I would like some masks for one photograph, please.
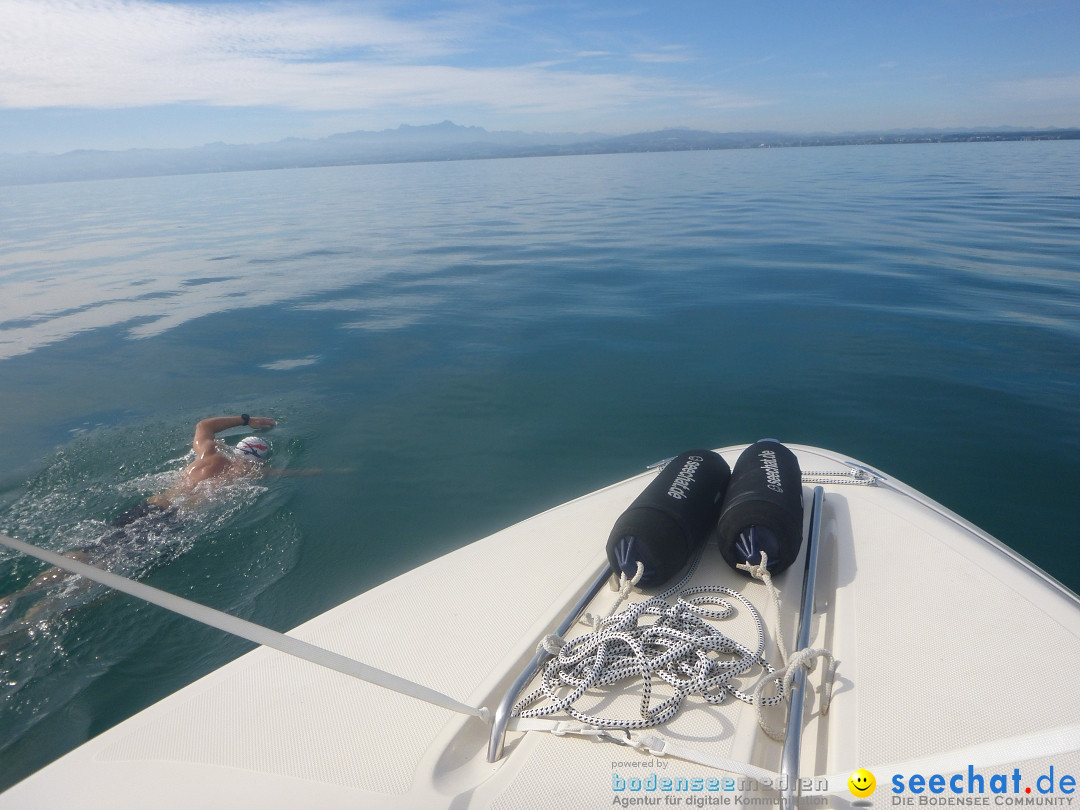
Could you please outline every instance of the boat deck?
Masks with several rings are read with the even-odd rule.
[[[808,677],[800,771],[808,806],[846,807],[855,801],[846,784],[849,773],[865,767],[877,776],[876,805],[890,802],[893,774],[965,774],[993,776],[1020,772],[1020,797],[1053,767],[1058,786],[1052,796],[1064,798],[1061,775],[1080,776],[1080,693],[1068,678],[1080,662],[1080,600],[981,531],[900,483],[884,480],[877,487],[824,483],[820,554],[810,647],[828,647],[839,661],[831,710],[820,715],[820,667]],[[510,731],[501,760],[487,762],[488,727],[483,723],[261,647],[101,735],[0,796],[0,808],[117,808],[217,806],[266,807],[495,808],[608,807],[621,797],[662,797],[648,780],[672,779],[669,796],[771,795],[733,774],[591,737]],[[553,629],[606,565],[603,546],[613,522],[655,474],[646,473],[543,513],[381,585],[293,630],[295,636],[424,684],[471,705],[493,707],[533,656],[537,642]],[[655,733],[704,754],[779,772],[781,745],[760,732],[754,708],[734,699],[715,706],[690,696],[679,714]],[[765,586],[731,570],[710,545],[692,583],[735,587],[757,607],[766,622],[768,661],[781,664],[772,636],[776,618]],[[802,559],[774,580],[780,592],[780,623],[788,643],[795,639],[803,571]],[[792,445],[806,470],[848,471],[842,455]],[[601,699],[604,714],[636,715],[640,692],[630,689]],[[727,635],[753,646],[757,633],[743,609],[719,624]],[[587,610],[604,616],[618,595],[604,587]],[[732,465],[741,446],[720,451]],[[813,484],[804,484],[808,508]]]

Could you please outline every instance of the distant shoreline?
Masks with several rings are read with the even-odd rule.
[[[684,129],[671,129],[625,136],[553,135],[492,132],[445,122],[425,127],[401,127],[396,130],[347,133],[317,140],[290,139],[273,143],[246,145],[213,144],[185,149],[135,149],[123,151],[82,150],[55,155],[0,155],[0,186],[284,169],[560,156],[725,150],[733,149],[1068,140],[1080,140],[1080,128],[1069,129],[921,131],[827,135],[799,135],[768,132],[721,133]]]
[[[957,133],[942,135],[914,135],[840,136],[833,138],[822,138],[819,142],[811,138],[804,142],[792,142],[779,145],[785,147],[812,146],[900,144],[921,143],[952,143],[1069,140],[1080,140],[1080,128],[1067,130],[1035,130],[1012,133],[994,132],[979,132]]]

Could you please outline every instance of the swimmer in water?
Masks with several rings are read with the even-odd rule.
[[[239,416],[222,416],[205,419],[197,423],[192,446],[196,457],[183,470],[177,483],[163,492],[154,495],[111,521],[112,530],[90,545],[68,551],[64,556],[90,564],[100,562],[108,548],[126,542],[144,545],[159,536],[164,528],[175,523],[178,509],[187,508],[206,497],[210,486],[261,476],[270,450],[269,443],[255,435],[244,438],[231,451],[218,444],[215,434],[231,428],[245,426],[258,430],[271,429],[277,422],[270,417],[253,417],[243,414]],[[13,602],[22,595],[41,590],[75,576],[59,567],[51,567],[39,575],[20,591],[0,599],[0,620],[10,610]],[[42,609],[35,605],[25,618],[29,618]]]
[[[178,483],[166,491],[148,499],[147,503],[162,509],[174,508],[180,502],[188,503],[202,495],[196,488],[201,484],[208,481],[227,483],[260,475],[270,450],[268,442],[253,436],[240,440],[232,453],[224,452],[216,440],[216,434],[229,428],[248,426],[254,429],[268,429],[276,426],[276,421],[268,417],[249,417],[246,413],[239,416],[222,416],[202,420],[197,424],[192,445],[196,457],[184,470]]]

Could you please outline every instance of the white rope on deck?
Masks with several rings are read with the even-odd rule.
[[[760,666],[769,674],[776,670],[764,659],[765,633],[760,614],[740,592],[721,586],[700,586],[684,589],[697,568],[697,560],[679,583],[665,592],[616,613],[640,574],[629,582],[623,574],[619,599],[606,619],[587,618],[594,631],[569,641],[547,637],[542,646],[555,656],[544,668],[540,686],[515,704],[512,716],[528,719],[564,713],[594,728],[633,730],[654,727],[672,718],[689,695],[699,695],[712,704],[722,703],[729,695],[750,704],[755,697],[736,688],[732,680]],[[573,704],[587,692],[626,680],[641,680],[641,695],[638,719],[604,717],[578,710]],[[735,611],[729,599],[739,602],[756,623],[757,642],[754,650],[732,639],[707,620],[725,619]],[[674,693],[654,707],[652,692],[657,680],[667,683]],[[777,694],[762,701],[773,705],[784,698],[781,686]],[[679,594],[673,605],[667,598]]]

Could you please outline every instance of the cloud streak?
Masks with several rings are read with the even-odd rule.
[[[253,142],[449,119],[490,128],[627,132],[683,126],[722,131],[871,129],[904,126],[982,126],[994,123],[1074,127],[1078,93],[1071,28],[1059,9],[1026,15],[1028,48],[1004,53],[996,43],[1007,29],[985,26],[959,51],[942,32],[969,30],[970,9],[962,4],[933,4],[936,25],[910,30],[906,14],[878,5],[862,14],[802,9],[781,16],[752,4],[740,10],[705,3],[692,16],[654,2],[631,10],[618,0],[589,3],[503,3],[486,0],[452,0],[437,4],[375,0],[0,0],[0,152],[196,145],[210,141]]]
[[[355,66],[434,58],[450,52],[446,34],[430,23],[405,23],[363,14],[341,12],[335,7],[302,7],[285,4],[266,6],[185,6],[139,0],[0,0],[4,21],[0,35],[0,102],[9,107],[86,106],[132,106],[189,101],[222,104],[280,103],[296,96],[309,80],[319,77],[318,63],[326,61],[321,70],[333,70],[335,53],[350,52]],[[338,74],[349,62],[338,62]]]
[[[469,50],[471,18],[447,16],[401,21],[339,5],[183,5],[137,0],[0,0],[4,24],[0,33],[0,106],[12,109],[73,108],[116,108],[179,104],[246,107],[269,106],[308,111],[359,110],[380,107],[458,106],[542,113],[567,110],[614,109],[677,98],[711,109],[754,104],[751,100],[675,80],[610,71],[597,73],[544,64],[468,67],[455,64],[456,58]],[[675,49],[661,53],[667,61],[683,58]]]
[[[1000,82],[995,88],[1001,96],[1014,101],[1033,102],[1049,102],[1076,103],[1080,102],[1080,75],[1071,75],[1033,78]]]

